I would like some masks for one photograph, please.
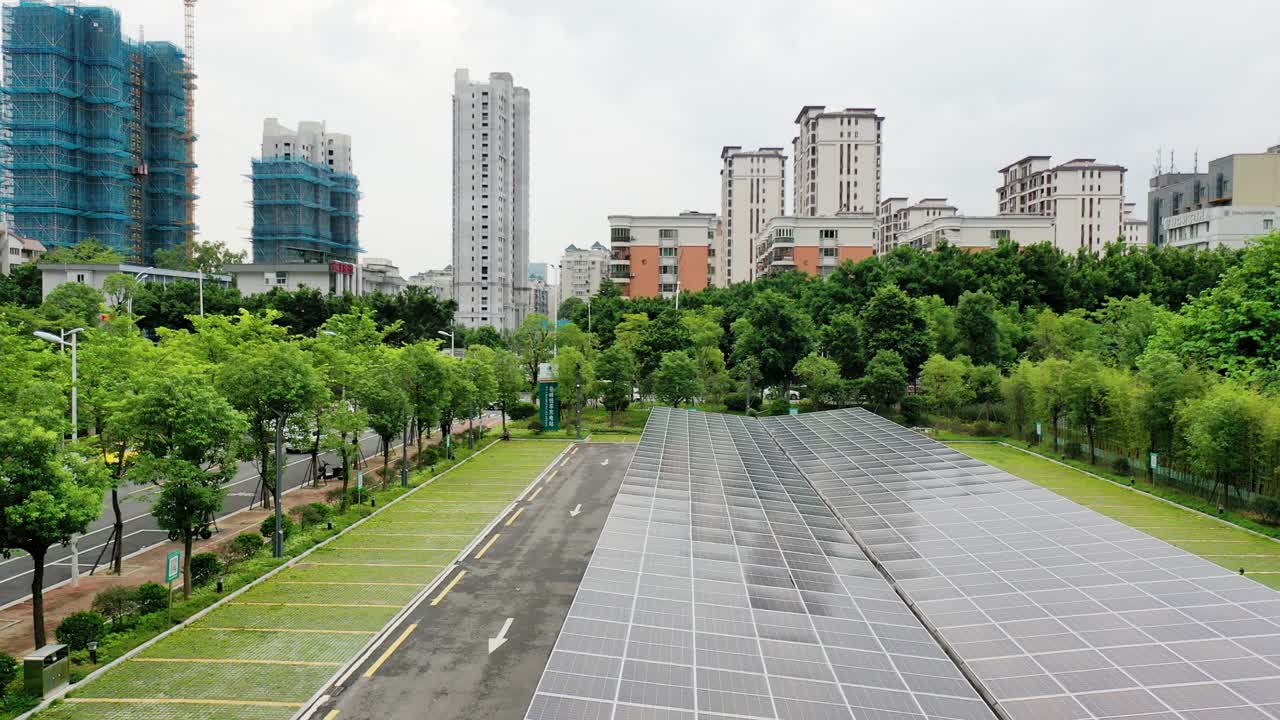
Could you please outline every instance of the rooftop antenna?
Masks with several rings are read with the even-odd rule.
[[[1198,174],[1198,147],[1194,150],[1193,161],[1193,173]]]
[[[1170,174],[1177,174],[1176,161],[1176,149],[1171,149],[1170,154]]]
[[[1163,174],[1162,152],[1162,148],[1158,146],[1155,153],[1154,174],[1156,176]]]

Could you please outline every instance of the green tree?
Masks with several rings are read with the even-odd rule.
[[[1101,308],[1093,313],[1093,317],[1100,327],[1098,342],[1100,355],[1107,363],[1117,367],[1135,368],[1138,359],[1145,351],[1150,340],[1156,334],[1158,326],[1169,319],[1170,312],[1152,303],[1148,295],[1144,294],[1135,297],[1107,298]]]
[[[1109,402],[1102,376],[1103,366],[1096,356],[1082,352],[1071,361],[1063,379],[1066,396],[1066,412],[1072,423],[1085,431],[1088,440],[1090,463],[1096,463],[1096,442],[1099,423],[1109,413]]]
[[[417,451],[422,452],[422,437],[424,429],[430,435],[430,429],[437,425],[441,409],[446,400],[444,356],[440,351],[440,342],[432,340],[414,343],[403,349],[403,360],[406,364],[408,394],[412,409],[413,422],[416,429]],[[475,352],[482,348],[488,352],[488,346],[476,346],[468,351]]]
[[[738,360],[748,357],[754,358],[758,364],[760,385],[775,386],[789,386],[793,379],[794,367],[810,352],[814,333],[812,321],[802,310],[777,291],[767,290],[756,295],[741,318],[733,323],[734,357]]]
[[[90,328],[98,324],[103,309],[104,299],[100,291],[89,285],[81,283],[64,283],[53,290],[45,299],[39,311],[43,319],[53,327],[73,328],[80,327]]]
[[[1002,388],[1009,423],[1016,437],[1026,439],[1030,437],[1030,424],[1035,413],[1036,402],[1035,393],[1035,365],[1026,359],[1016,365],[1002,384]]]
[[[121,412],[133,428],[132,435],[137,438],[138,460],[128,473],[136,481],[154,484],[162,489],[151,511],[160,527],[178,535],[184,544],[183,593],[188,598],[192,588],[190,567],[193,541],[221,508],[225,492],[223,485],[236,473],[235,451],[248,429],[245,419],[218,391],[208,376],[196,368],[180,367],[154,370],[142,391],[127,400]]]
[[[832,316],[829,324],[821,328],[819,335],[819,345],[824,355],[836,362],[844,378],[860,378],[866,366],[866,358],[861,337],[861,326],[857,316],[852,312],[842,312]]]
[[[381,346],[368,358],[364,373],[354,389],[359,403],[366,413],[370,428],[379,436],[383,460],[382,474],[384,486],[390,483],[390,446],[397,436],[405,433],[413,410],[409,392],[409,372],[398,350]]]
[[[538,380],[538,366],[550,360],[553,343],[552,330],[549,319],[545,315],[534,313],[527,316],[521,324],[512,334],[510,341],[510,347],[520,358],[528,373],[530,384],[536,388]]]
[[[956,309],[946,304],[945,300],[937,294],[918,299],[922,315],[925,317],[931,354],[939,354],[951,359],[960,353],[960,339],[956,321]]]
[[[475,389],[469,398],[468,417],[470,421],[469,438],[472,448],[476,441],[474,421],[484,409],[496,402],[498,397],[498,388],[491,350],[481,346],[469,352],[462,362],[463,370],[468,376]],[[481,349],[485,352],[474,352]]]
[[[885,412],[897,406],[906,395],[908,384],[908,372],[901,356],[894,350],[879,350],[868,364],[860,385],[861,392],[865,400],[870,403],[875,412]]]
[[[698,370],[695,360],[686,352],[671,352],[664,355],[654,378],[656,394],[660,401],[679,408],[682,403],[690,403],[703,394],[703,388],[698,376]]]
[[[916,302],[896,286],[886,285],[876,292],[861,313],[863,339],[867,354],[873,356],[884,350],[891,350],[897,353],[907,369],[909,379],[916,377],[929,352],[927,324]]]
[[[317,405],[327,402],[328,392],[320,374],[313,365],[309,356],[293,343],[269,342],[245,342],[229,353],[227,361],[220,364],[217,376],[218,386],[234,408],[244,414],[249,424],[248,442],[244,445],[245,457],[255,463],[260,474],[263,506],[269,508],[275,487],[274,445],[276,428],[286,426],[289,418],[309,411]]]
[[[932,411],[947,417],[958,417],[960,409],[974,402],[976,395],[967,380],[967,376],[973,365],[965,355],[951,361],[939,354],[934,354],[923,364],[920,376],[920,383],[929,407]]]
[[[1263,434],[1263,418],[1258,398],[1246,388],[1229,381],[1216,384],[1201,397],[1187,402],[1181,407],[1180,418],[1187,457],[1198,472],[1214,481],[1214,497],[1218,488],[1222,486],[1222,506],[1228,506],[1231,487],[1247,483],[1253,476]]]
[[[502,428],[505,435],[507,430],[506,425],[507,414],[520,400],[520,394],[529,388],[519,358],[513,353],[505,349],[500,348],[494,353],[491,363],[494,375],[496,396],[502,419]]]
[[[477,392],[476,386],[467,375],[467,369],[460,360],[446,355],[443,362],[445,394],[439,418],[443,440],[452,458],[452,445],[450,440],[454,421],[463,417],[474,404],[474,398]]]
[[[1000,331],[997,316],[997,302],[994,296],[984,291],[966,291],[960,297],[955,313],[955,323],[961,351],[969,357],[975,365],[996,364],[1000,359]]]
[[[88,238],[72,246],[56,247],[40,258],[39,265],[45,266],[63,264],[94,264],[117,265],[125,261],[124,256],[114,249],[93,238]]]
[[[47,550],[53,545],[69,543],[75,534],[82,533],[101,513],[104,480],[101,466],[65,449],[58,433],[46,430],[24,418],[15,418],[0,424],[0,550],[20,549],[31,556],[33,568],[31,587],[35,647],[46,645],[43,590]]]
[[[1178,443],[1177,420],[1180,405],[1197,399],[1209,388],[1209,380],[1205,373],[1193,367],[1189,367],[1172,352],[1152,350],[1143,354],[1138,361],[1138,379],[1141,386],[1142,394],[1138,402],[1139,421],[1143,424],[1143,432],[1149,443],[1148,451],[1168,455],[1173,454]]]
[[[496,350],[505,348],[506,344],[501,335],[493,326],[485,325],[473,329],[465,330],[464,344],[466,347],[479,346],[486,346]]]
[[[602,352],[595,360],[594,370],[598,387],[597,393],[610,414],[610,426],[616,425],[617,413],[625,411],[631,402],[633,390],[632,382],[635,375],[635,364],[631,353],[623,346],[615,343]]]
[[[795,375],[805,387],[807,394],[818,407],[834,406],[840,403],[844,388],[840,373],[840,369],[837,363],[816,353],[810,353],[797,364],[794,370]]]
[[[1035,392],[1037,416],[1047,419],[1053,439],[1053,447],[1057,449],[1060,425],[1068,411],[1070,399],[1065,379],[1070,367],[1069,363],[1058,358],[1051,358],[1039,363],[1035,377]]]

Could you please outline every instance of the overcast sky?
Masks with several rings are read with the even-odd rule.
[[[1280,41],[1280,5],[1272,1],[1018,0],[1014,2],[855,0],[816,2],[665,0],[620,3],[586,0],[199,0],[197,37],[200,236],[247,249],[251,224],[249,159],[259,151],[262,118],[327,120],[330,130],[350,133],[362,192],[360,237],[368,256],[391,257],[407,274],[447,264],[450,256],[450,100],[454,68],[469,67],[474,79],[505,70],[531,91],[531,260],[556,261],[565,245],[608,241],[607,214],[719,210],[719,151],[723,145],[783,146],[789,154],[795,114],[802,105],[874,106],[885,116],[883,196],[946,196],[967,215],[994,212],[998,168],[1028,154],[1095,158],[1128,166],[1126,194],[1142,208],[1157,146],[1175,150],[1179,170],[1228,153],[1260,151],[1280,141]],[[181,0],[116,0],[130,35],[145,24],[147,40],[183,41]]]

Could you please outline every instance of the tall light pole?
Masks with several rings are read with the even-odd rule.
[[[438,334],[450,338],[450,355],[456,357],[456,350],[455,333],[442,330],[437,330]]]
[[[562,282],[561,265],[551,263],[547,263],[547,266],[556,270],[557,286],[557,298],[551,302],[553,343],[553,358],[558,357],[558,313],[559,297],[562,293]]]
[[[275,453],[276,460],[274,489],[273,493],[275,526],[273,536],[273,557],[279,558],[283,557],[284,543],[284,536],[283,515],[281,503],[284,462],[284,431],[286,416],[281,413],[277,413],[276,422]]]
[[[76,328],[71,330],[64,331],[56,335],[52,333],[41,331],[37,331],[33,334],[38,338],[65,348],[70,347],[72,356],[71,379],[71,403],[70,407],[72,439],[78,437],[78,346],[77,339],[79,334],[84,332],[85,328]],[[66,341],[69,336],[70,342]]]
[[[151,274],[151,271],[155,270],[155,267],[148,267],[142,272],[135,276],[134,280],[140,284],[142,280]],[[131,294],[128,304],[128,311],[131,316],[133,313],[133,299]]]

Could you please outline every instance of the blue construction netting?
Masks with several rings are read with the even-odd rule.
[[[2,8],[4,84],[0,89],[0,205],[14,232],[40,241],[48,247],[72,246],[92,236],[133,259],[149,259],[156,249],[181,245],[190,234],[188,204],[194,199],[187,190],[188,146],[192,139],[185,111],[187,81],[182,52],[171,43],[133,44],[122,36],[120,16],[113,8],[54,5],[28,0]],[[142,93],[130,75],[131,64],[143,63]]]
[[[353,261],[361,250],[358,241],[358,180],[352,175],[336,173],[326,166],[302,160],[268,159],[252,161],[253,207],[253,237],[254,261],[263,263]]]

